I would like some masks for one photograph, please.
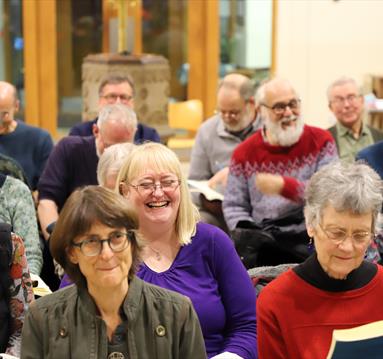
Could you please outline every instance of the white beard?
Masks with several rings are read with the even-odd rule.
[[[303,119],[299,116],[295,116],[293,115],[289,117],[285,117],[281,120],[276,123],[271,120],[267,115],[264,119],[266,128],[273,138],[280,146],[287,147],[291,146],[299,141],[303,131],[304,124]],[[296,121],[295,126],[289,126],[285,129],[283,129],[282,124],[289,121]]]

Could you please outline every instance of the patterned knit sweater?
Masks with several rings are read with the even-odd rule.
[[[260,225],[264,219],[276,220],[284,216],[288,212],[302,206],[305,184],[320,167],[338,158],[336,147],[333,139],[329,132],[315,127],[305,125],[302,135],[297,143],[288,147],[270,145],[265,139],[263,131],[258,131],[252,136],[240,144],[233,153],[223,205],[224,215],[229,229],[234,229],[239,221],[250,221]],[[284,185],[281,195],[263,195],[255,186],[255,176],[259,172],[283,175]],[[304,223],[287,225],[282,230],[298,232],[304,230]]]

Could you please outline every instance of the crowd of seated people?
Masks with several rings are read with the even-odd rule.
[[[12,231],[7,242],[0,242],[0,256],[10,256],[1,273],[0,316],[5,322],[1,329],[0,351],[21,358],[51,358],[62,352],[65,357],[126,357],[153,358],[159,353],[168,358],[250,359],[255,358],[325,358],[330,345],[332,331],[346,322],[348,327],[383,319],[378,310],[357,312],[350,309],[344,316],[333,316],[330,327],[321,309],[342,306],[355,290],[361,292],[354,305],[379,306],[374,301],[379,298],[381,269],[375,263],[379,257],[374,240],[376,218],[382,204],[382,183],[377,174],[365,165],[353,162],[354,158],[372,157],[374,147],[359,151],[380,138],[380,133],[362,123],[363,99],[354,79],[338,78],[328,89],[329,107],[339,122],[329,131],[304,124],[301,114],[301,100],[293,85],[285,79],[276,78],[263,82],[255,95],[253,86],[243,75],[233,74],[225,77],[218,90],[217,98],[219,111],[200,128],[192,153],[189,177],[193,178],[201,156],[211,165],[214,150],[203,148],[212,141],[209,132],[214,121],[218,138],[232,143],[226,153],[224,170],[211,170],[209,177],[225,184],[223,216],[214,221],[194,204],[179,160],[174,152],[159,142],[155,132],[138,123],[134,110],[134,85],[128,77],[110,76],[99,87],[99,116],[94,121],[76,126],[54,148],[42,168],[37,185],[33,186],[13,158],[0,168],[0,222],[10,223]],[[38,230],[38,222],[46,239],[45,246],[65,273],[60,290],[31,304],[33,296],[29,272],[40,276],[44,260]],[[253,287],[257,283],[245,269],[260,267],[261,274],[265,265],[274,273],[265,286]],[[310,317],[293,311],[298,301],[309,306]],[[39,196],[37,216],[32,193],[37,187]],[[379,156],[374,155],[371,167],[380,172]],[[13,86],[0,83],[17,100]],[[0,85],[0,114],[7,119],[11,111],[4,115]],[[301,329],[295,325],[298,318],[304,324]],[[346,160],[349,164],[338,161],[338,154]],[[20,329],[26,315],[22,339]],[[89,333],[83,328],[93,326]],[[137,139],[138,128],[143,131]],[[324,300],[323,293],[331,293]],[[254,97],[259,107],[255,110]]]

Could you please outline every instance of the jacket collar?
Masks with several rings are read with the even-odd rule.
[[[135,275],[129,284],[128,293],[123,302],[122,309],[128,320],[132,322],[135,321],[139,311],[143,288],[143,281],[137,277]],[[85,310],[89,312],[93,316],[99,316],[99,312],[95,303],[93,299],[88,292],[87,288],[78,288],[78,294],[81,301],[83,305]]]

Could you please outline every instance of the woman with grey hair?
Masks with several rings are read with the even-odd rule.
[[[329,350],[333,330],[354,327],[383,319],[383,312],[381,308],[381,299],[383,295],[383,268],[364,260],[365,253],[374,236],[376,219],[382,204],[382,182],[377,174],[368,166],[360,163],[349,164],[337,162],[326,166],[313,175],[307,186],[305,196],[306,200],[305,215],[307,231],[315,247],[315,252],[303,263],[287,271],[272,282],[261,292],[257,305],[258,340],[259,358],[289,358],[314,359],[325,358]]]
[[[97,177],[99,185],[110,189],[114,189],[118,173],[123,164],[127,157],[135,146],[134,144],[130,143],[119,143],[106,148],[101,156],[97,168]]]

